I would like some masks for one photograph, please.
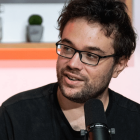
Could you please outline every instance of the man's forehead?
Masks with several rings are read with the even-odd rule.
[[[72,20],[67,23],[66,27],[62,35],[62,42],[67,43],[65,44],[70,45],[76,49],[82,50],[85,51],[89,51],[89,50],[93,52],[97,52],[101,55],[112,54],[114,53],[113,42],[111,38],[106,36],[105,35],[104,31],[102,30],[102,26],[99,25],[101,24],[96,23],[92,24],[90,23],[89,25],[88,21],[81,19],[74,19],[76,20]]]
[[[99,31],[105,35],[105,36],[114,40],[115,32],[117,30],[113,29],[113,28],[112,26],[108,26],[108,27],[105,25],[99,24],[101,23],[94,21],[89,20],[91,21],[89,21],[85,18],[76,18],[69,20],[65,26],[63,31],[64,33],[64,31],[67,25],[69,29],[69,33],[70,32],[74,29],[75,29],[75,26],[81,30],[83,30],[83,25],[91,27],[91,29],[94,28],[92,29],[98,28],[98,32]],[[109,32],[111,32],[109,36],[108,34],[108,30],[110,30],[106,28],[110,28],[111,31]],[[63,36],[63,32],[62,34]]]
[[[99,28],[100,26],[100,31],[107,37],[112,37],[110,38],[114,39],[116,30],[114,26],[115,25],[103,25],[97,21],[87,19],[86,17],[80,17],[82,18],[77,18],[71,19],[67,22],[64,28],[65,30],[65,27],[69,24],[71,25],[69,26],[70,32],[74,27],[75,23],[80,22],[80,23],[84,22],[88,23],[86,24],[88,25],[92,28],[94,28],[98,26]]]

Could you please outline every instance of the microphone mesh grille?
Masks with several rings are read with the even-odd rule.
[[[95,123],[102,123],[107,125],[107,122],[106,117],[104,112],[104,108],[102,102],[100,100],[96,99],[91,99],[87,101],[84,106],[85,116],[85,120],[86,126],[88,126]]]

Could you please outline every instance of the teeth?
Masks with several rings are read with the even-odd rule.
[[[77,79],[72,77],[68,77],[69,79],[75,81],[79,79]]]

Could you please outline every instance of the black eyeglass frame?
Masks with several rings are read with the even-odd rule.
[[[62,40],[58,40],[60,41],[56,42],[56,53],[60,56],[64,57],[65,58],[71,59],[77,52],[79,53],[79,57],[81,62],[88,65],[97,66],[100,60],[101,59],[109,57],[114,57],[117,55],[113,54],[114,55],[101,56],[94,53],[88,52],[88,53],[95,55],[99,57],[98,61],[96,65],[86,63],[81,60],[82,58],[81,52],[86,52],[88,51],[80,51],[69,46],[64,44],[58,43]],[[58,44],[59,45],[63,45],[70,48],[74,50],[75,52],[71,58],[63,56],[57,53]]]

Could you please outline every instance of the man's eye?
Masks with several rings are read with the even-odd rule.
[[[89,53],[87,53],[87,57],[91,58],[95,58],[97,57],[93,54]]]
[[[71,48],[64,46],[64,50],[69,51],[71,51]]]
[[[94,61],[98,59],[98,56],[95,55],[91,53],[86,53],[85,58],[86,59],[89,61]]]
[[[73,52],[73,49],[70,48],[66,46],[63,46],[63,51],[68,52]]]

